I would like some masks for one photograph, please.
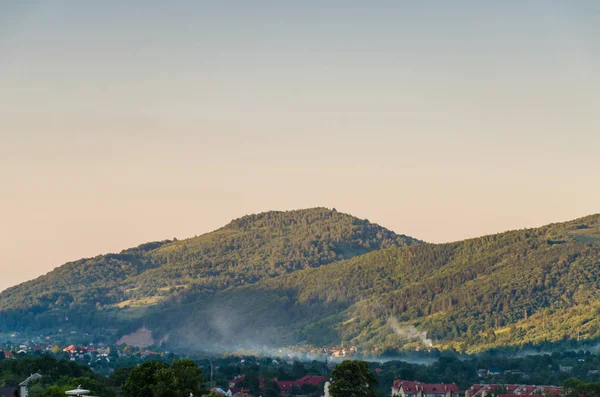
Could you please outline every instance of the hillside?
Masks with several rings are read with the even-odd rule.
[[[408,245],[420,242],[412,238],[396,234],[375,224],[324,207],[305,210],[264,213],[240,218],[213,232],[185,240],[148,243],[116,254],[103,255],[66,264],[39,278],[8,289],[0,294],[0,329],[45,329],[60,326],[82,327],[97,324],[99,319],[109,322],[111,327],[122,327],[122,321],[144,314],[145,308],[155,305],[168,298],[181,302],[236,287],[255,283],[263,279],[275,277],[304,269],[317,267],[386,247]]]
[[[355,345],[376,355],[390,349],[436,348],[475,352],[497,347],[542,345],[597,341],[600,337],[600,214],[532,229],[511,231],[447,244],[424,244],[405,236],[401,236],[363,220],[324,208],[289,212],[273,212],[241,218],[212,233],[182,241],[171,241],[147,244],[115,255],[108,255],[64,265],[48,275],[13,288],[0,295],[0,327],[36,330],[59,326],[90,330],[102,336],[118,336],[146,327],[173,348],[227,351],[239,348],[274,348],[299,344],[315,346]]]
[[[158,332],[171,332],[181,346],[212,344],[232,347],[251,346],[272,346],[302,343],[314,345],[353,344],[378,354],[387,348],[435,346],[473,352],[495,347],[565,342],[572,340],[592,341],[600,337],[600,216],[595,215],[573,221],[531,229],[514,231],[448,244],[428,244],[406,247],[391,247],[319,268],[301,271],[216,295],[211,299],[185,306],[185,317],[169,305],[155,317],[145,319]],[[165,328],[159,318],[177,326]]]

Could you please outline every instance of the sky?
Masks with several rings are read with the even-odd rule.
[[[147,241],[188,237],[208,232],[248,213],[326,206],[378,223],[397,232],[432,242],[444,242],[571,219],[600,211],[600,3],[596,1],[316,1],[112,1],[34,1],[0,2],[0,290],[40,275],[68,261],[124,249]]]

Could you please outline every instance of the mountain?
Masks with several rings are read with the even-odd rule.
[[[386,230],[378,226],[331,210],[321,208],[301,211],[267,213],[241,218],[214,232],[187,240],[153,243],[123,252],[68,264],[36,280],[14,287],[0,295],[0,327],[39,329],[66,325],[95,331],[100,335],[121,335],[146,327],[173,348],[227,350],[242,348],[273,348],[300,344],[313,346],[354,345],[374,355],[397,349],[438,348],[474,352],[500,347],[527,347],[594,342],[600,338],[600,214],[543,227],[506,232],[447,244],[427,244]]]
[[[156,331],[171,334],[180,346],[219,346],[228,347],[290,345],[300,343],[317,346],[332,345],[356,345],[375,354],[381,354],[387,349],[429,347],[475,352],[497,347],[563,344],[579,340],[590,342],[600,338],[600,214],[572,221],[531,229],[513,231],[447,244],[426,244],[386,248],[315,269],[309,269],[262,281],[253,285],[224,292],[204,301],[181,306],[185,316],[172,305],[167,305],[145,320]]]
[[[146,308],[156,305],[166,299],[183,302],[208,296],[232,288],[252,284],[266,278],[276,277],[307,268],[314,268],[382,248],[420,243],[418,240],[392,232],[378,225],[324,207],[305,210],[261,213],[240,218],[213,232],[189,239],[149,243],[114,254],[103,255],[68,263],[41,277],[8,289],[0,294],[0,327],[5,330],[24,329],[49,329],[57,327],[96,325],[101,320],[118,329],[123,326],[122,322],[143,314]]]

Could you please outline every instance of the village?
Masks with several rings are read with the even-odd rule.
[[[559,386],[564,380],[574,376],[594,383],[600,378],[600,357],[589,352],[568,352],[559,354],[532,356],[523,359],[485,358],[458,359],[443,355],[431,364],[411,364],[401,360],[369,361],[369,367],[377,380],[377,392],[378,396],[425,397],[480,397],[526,395],[560,396],[563,389]],[[319,397],[328,396],[327,388],[332,372],[337,365],[347,359],[353,360],[361,353],[354,347],[346,349],[332,347],[316,349],[278,349],[273,356],[233,355],[214,357],[207,355],[195,355],[191,356],[201,369],[208,388],[215,396],[240,397]],[[153,347],[140,348],[135,346],[110,344],[103,341],[84,344],[67,344],[68,338],[62,339],[64,346],[49,337],[19,338],[19,334],[14,334],[0,341],[0,360],[16,360],[49,357],[87,367],[96,373],[109,379],[124,368],[130,368],[152,360],[170,362],[187,356]],[[16,389],[22,390],[18,397],[37,397],[27,395],[27,385],[45,374],[39,371],[33,378],[29,377],[18,382],[14,379],[9,383],[0,379],[0,397],[11,397]],[[119,384],[113,384],[115,397],[119,397]],[[485,363],[494,364],[484,367]]]

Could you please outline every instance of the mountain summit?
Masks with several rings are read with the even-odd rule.
[[[141,309],[153,306],[167,299],[187,300],[191,297],[211,295],[230,288],[253,284],[265,278],[275,277],[303,269],[314,268],[382,248],[420,243],[419,240],[392,232],[378,225],[327,208],[315,208],[295,211],[274,211],[242,217],[213,232],[189,239],[149,243],[114,254],[103,255],[68,263],[41,277],[8,289],[0,294],[0,328],[9,329],[33,326],[45,329],[61,324],[63,318],[70,317],[73,326],[83,325],[89,321],[89,313],[98,312],[105,314],[119,310],[139,313]]]
[[[376,355],[388,349],[436,348],[475,352],[497,347],[545,345],[596,341],[600,336],[600,214],[531,229],[511,231],[447,244],[427,244],[335,210],[317,208],[297,211],[270,212],[242,217],[215,231],[186,240],[149,243],[122,252],[65,264],[44,276],[0,293],[0,328],[5,331],[66,329],[80,330],[106,338],[116,338],[139,329],[147,329],[174,348],[224,351],[251,346],[274,347],[302,344],[312,346],[353,345]]]

